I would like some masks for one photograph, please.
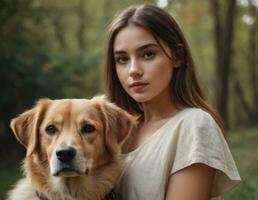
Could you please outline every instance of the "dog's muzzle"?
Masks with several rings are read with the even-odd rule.
[[[74,176],[75,174],[79,174],[78,168],[75,163],[76,157],[77,152],[75,148],[71,146],[64,146],[57,148],[55,152],[56,156],[55,161],[55,170],[54,176]]]
[[[70,145],[64,145],[66,146],[61,146],[59,147],[55,150],[53,155],[50,160],[50,170],[52,175],[55,176],[71,177],[85,175],[89,174],[91,166],[91,160],[87,160],[83,155],[83,152]]]

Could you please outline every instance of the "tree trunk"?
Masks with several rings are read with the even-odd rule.
[[[216,89],[215,87],[216,95],[216,100],[218,112],[219,112],[224,120],[227,127],[229,126],[228,117],[228,93],[230,72],[231,68],[232,46],[234,34],[234,21],[236,9],[236,0],[228,0],[226,13],[225,17],[227,18],[225,20],[222,19],[222,14],[220,17],[220,5],[218,0],[211,0],[212,6],[212,11],[214,19],[214,35],[215,39],[216,57],[216,69],[215,73],[216,79]],[[225,24],[222,24],[223,21],[225,21]]]
[[[249,9],[250,16],[252,16],[254,20],[254,23],[251,25],[249,35],[249,58],[248,56],[250,71],[250,85],[252,89],[252,104],[253,110],[255,114],[254,118],[258,118],[258,106],[257,102],[258,98],[258,92],[257,73],[257,46],[256,35],[258,22],[257,21],[257,16],[256,7],[252,4],[253,3],[249,0],[250,7],[250,11]]]
[[[77,10],[79,25],[77,33],[78,43],[79,50],[82,54],[86,49],[86,41],[84,35],[86,31],[86,25],[88,20],[87,15],[85,10],[85,6],[84,2],[85,2],[84,0],[80,0],[78,4]]]
[[[237,99],[240,103],[241,107],[245,113],[247,118],[248,124],[252,124],[251,125],[255,123],[255,115],[254,111],[248,102],[246,98],[245,91],[244,92],[242,85],[241,87],[241,83],[238,78],[236,71],[233,68],[232,71],[233,86],[235,94],[237,94]]]

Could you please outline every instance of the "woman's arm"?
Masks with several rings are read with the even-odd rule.
[[[215,173],[215,169],[212,168],[204,164],[197,163],[183,169],[170,176],[167,187],[166,194],[166,200],[206,200],[210,199],[212,186]]]

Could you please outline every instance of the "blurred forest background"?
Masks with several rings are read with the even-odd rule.
[[[189,43],[196,65],[198,74],[209,97],[224,119],[228,131],[226,135],[240,171],[243,181],[240,187],[226,195],[223,199],[258,199],[258,80],[258,0],[152,0],[146,1],[134,0],[19,0],[0,0],[0,142],[0,199],[4,199],[4,194],[21,174],[18,167],[25,152],[24,148],[17,143],[9,127],[10,119],[29,108],[41,97],[58,98],[89,98],[94,95],[103,93],[103,67],[107,28],[115,14],[130,5],[145,3],[152,3],[164,8],[175,18],[181,27]]]

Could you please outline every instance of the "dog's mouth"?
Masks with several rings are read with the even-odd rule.
[[[73,168],[67,167],[63,167],[65,168],[62,168],[55,173],[54,176],[63,176],[67,177],[78,176],[82,174],[77,170],[76,170]]]
[[[58,170],[52,175],[56,176],[69,177],[81,176],[84,175],[88,175],[90,172],[89,168],[86,168],[85,172],[82,172],[74,167],[70,165],[66,164],[62,164]]]

